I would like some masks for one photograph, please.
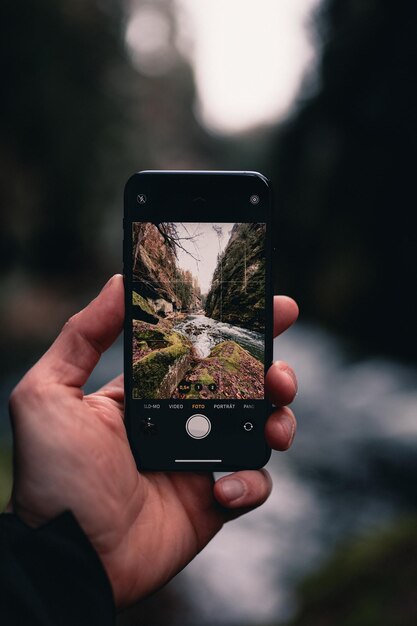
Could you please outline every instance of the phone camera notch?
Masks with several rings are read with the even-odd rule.
[[[256,205],[260,202],[260,199],[258,195],[256,194],[252,194],[249,199],[249,200],[251,204]]]

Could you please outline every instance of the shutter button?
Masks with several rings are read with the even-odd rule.
[[[201,439],[206,437],[210,433],[211,429],[211,422],[205,415],[197,414],[190,417],[187,421],[185,427],[187,432],[189,436],[195,439]]]

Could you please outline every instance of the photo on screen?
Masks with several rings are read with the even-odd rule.
[[[133,399],[264,399],[265,306],[265,245],[266,225],[262,223],[166,223],[132,222],[132,317]]]

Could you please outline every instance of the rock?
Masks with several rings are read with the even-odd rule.
[[[137,286],[136,290],[151,302],[159,316],[165,317],[175,311],[193,311],[201,309],[201,295],[197,280],[190,271],[179,268],[176,252],[178,247],[179,236],[174,223],[156,225],[148,222],[136,222],[132,223],[133,251],[132,277]]]
[[[154,311],[150,306],[146,300],[141,295],[134,291],[132,293],[132,316],[134,320],[141,320],[153,324],[157,324],[159,320]]]
[[[227,399],[233,398],[238,399],[259,399],[264,397],[264,365],[234,341],[223,341],[215,346],[208,357],[199,360],[197,365],[187,373],[186,379],[193,383],[201,382],[203,389],[199,392],[192,388],[186,397],[190,399],[208,398]],[[216,383],[216,389],[213,393],[207,388],[210,383]]]
[[[162,316],[164,317],[169,314],[173,312],[173,304],[161,298],[154,300],[152,303],[155,310],[157,314]]]
[[[155,347],[155,349],[133,363],[133,378],[134,388],[133,392],[136,398],[153,399],[171,398],[173,392],[191,365],[191,355],[192,347],[190,342],[181,334],[171,330],[163,330],[159,326],[156,330],[152,325],[142,325],[135,339],[139,342],[145,340],[150,348]]]

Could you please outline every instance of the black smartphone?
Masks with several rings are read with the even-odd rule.
[[[192,470],[229,471],[262,467],[269,460],[270,452],[264,437],[264,425],[272,407],[265,395],[263,378],[272,360],[273,299],[271,267],[272,245],[272,204],[270,184],[264,176],[256,172],[222,171],[144,171],[132,175],[125,188],[124,231],[124,264],[126,308],[124,341],[125,359],[125,412],[126,428],[133,453],[139,469],[177,471]]]

